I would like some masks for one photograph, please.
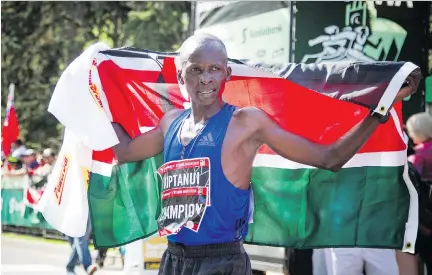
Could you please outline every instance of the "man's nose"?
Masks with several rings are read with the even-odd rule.
[[[200,80],[201,84],[206,85],[212,82],[212,78],[211,74],[207,72],[203,72],[201,75]]]

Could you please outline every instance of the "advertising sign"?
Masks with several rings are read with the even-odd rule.
[[[414,1],[350,1],[322,2],[296,1],[295,36],[294,63],[309,63],[332,62],[345,60],[371,62],[378,61],[410,61],[420,66],[423,71],[423,75],[427,75],[427,39],[429,16],[429,7],[430,3]],[[410,115],[424,110],[424,83],[422,83],[417,93],[405,99],[403,110],[405,121]]]

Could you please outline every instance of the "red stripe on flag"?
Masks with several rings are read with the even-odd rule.
[[[286,130],[321,144],[329,144],[344,134],[368,114],[368,109],[352,103],[346,102],[323,95],[282,78],[233,76],[231,80],[227,83],[223,97],[226,102],[239,107],[252,106],[258,107],[267,113]],[[120,123],[133,138],[141,133],[139,127],[154,127],[162,116],[166,100],[170,101],[172,107],[181,108],[186,101],[180,92],[177,82],[177,76],[173,58],[164,58],[162,72],[131,70],[122,69],[110,60],[104,61],[97,67],[114,121]],[[391,120],[385,124],[380,126],[359,152],[376,152],[405,150],[405,146]],[[108,153],[103,154],[95,153],[94,159],[100,159],[109,160]],[[157,83],[155,73],[162,74],[165,83]],[[261,153],[274,153],[264,145],[260,150]],[[401,118],[401,104],[394,107]],[[132,92],[126,85],[131,85],[136,91]],[[151,83],[146,86],[143,82]],[[167,95],[168,90],[168,98],[162,98]],[[154,88],[149,86],[154,84]]]

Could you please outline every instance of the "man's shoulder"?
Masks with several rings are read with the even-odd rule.
[[[179,115],[185,111],[184,109],[172,109],[164,114],[164,115],[160,121],[159,125],[161,128],[164,134],[165,134],[171,124]]]
[[[233,113],[233,117],[234,127],[236,128],[240,127],[244,129],[248,133],[250,134],[259,130],[269,122],[269,118],[265,111],[255,107],[243,107],[238,109]]]
[[[254,120],[260,120],[268,115],[262,110],[256,107],[255,107],[249,106],[251,107],[241,107],[243,108],[237,107],[233,114],[233,118],[234,117],[237,119],[245,121]]]
[[[179,115],[185,111],[184,109],[173,109],[165,113],[162,119],[171,120],[172,120],[176,119]]]

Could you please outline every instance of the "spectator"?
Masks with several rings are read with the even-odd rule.
[[[415,167],[420,174],[422,180],[432,182],[432,116],[426,113],[419,113],[410,117],[407,122],[407,126],[408,134],[412,139],[415,145],[414,154],[409,157],[409,160]]]
[[[28,173],[27,172],[27,171],[20,160],[18,158],[10,156],[8,159],[8,168],[4,173],[5,176],[13,177],[16,176],[22,176]]]
[[[76,274],[74,271],[76,265],[80,263],[82,264],[87,274],[90,275],[94,274],[98,268],[96,265],[92,264],[92,260],[91,255],[88,248],[89,244],[88,242],[91,232],[91,226],[90,219],[88,219],[86,234],[82,237],[73,238],[68,236],[68,240],[72,248],[72,253],[67,264],[66,269],[68,275]]]
[[[419,113],[410,117],[407,122],[407,126],[408,134],[412,139],[415,145],[413,154],[409,156],[408,160],[413,164],[419,175],[419,180],[430,186],[428,192],[424,192],[426,196],[427,201],[424,212],[421,212],[419,224],[419,232],[416,244],[416,250],[419,254],[421,259],[425,262],[428,273],[432,273],[432,201],[431,197],[432,175],[432,116],[426,113]]]
[[[56,159],[56,155],[54,151],[50,148],[48,148],[44,150],[42,154],[43,161],[47,164],[51,165],[49,166],[54,166],[55,164]]]
[[[37,168],[39,167],[39,163],[37,161],[36,156],[36,152],[32,149],[27,149],[22,155],[22,159],[28,170],[32,170]]]
[[[23,143],[22,140],[18,139],[12,143],[12,151],[11,156],[16,158],[20,158],[21,156],[26,150],[27,149]]]
[[[56,158],[55,152],[52,149],[48,148],[43,151],[42,155],[43,161],[43,165],[41,165],[36,169],[28,172],[31,177],[32,183],[38,188],[43,188],[46,184],[47,183],[55,164]]]

